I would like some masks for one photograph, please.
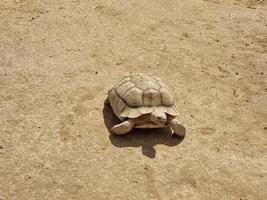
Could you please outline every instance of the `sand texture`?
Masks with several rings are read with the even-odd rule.
[[[259,0],[82,0],[0,0],[0,200],[151,200],[267,200],[267,194],[267,1]],[[176,97],[180,120],[186,134],[185,138],[170,137],[170,131],[165,129],[151,130],[135,130],[121,137],[111,135],[108,130],[117,120],[108,106],[104,106],[107,90],[113,84],[122,76],[131,72],[141,72],[159,77],[170,87]]]

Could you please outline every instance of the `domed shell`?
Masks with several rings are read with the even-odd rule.
[[[174,98],[169,88],[158,78],[139,73],[137,74],[132,74],[123,78],[110,89],[108,93],[109,101],[114,112],[120,119],[129,118],[133,118],[138,117],[143,114],[151,113],[156,109],[160,111],[168,114],[173,116],[177,116],[177,113],[175,105]]]

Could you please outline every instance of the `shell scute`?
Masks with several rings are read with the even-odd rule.
[[[135,108],[143,106],[142,97],[143,91],[135,87],[133,88],[131,88],[123,97],[124,100],[129,107]]]
[[[170,91],[167,87],[161,87],[160,91],[162,99],[162,105],[166,106],[170,106],[174,104],[174,98]]]
[[[143,92],[143,105],[146,106],[160,106],[161,104],[161,95],[159,91],[154,89],[149,89]]]

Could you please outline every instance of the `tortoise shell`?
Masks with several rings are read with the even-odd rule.
[[[144,114],[152,113],[156,109],[159,111],[164,112],[168,114],[173,116],[177,116],[177,113],[174,98],[169,88],[159,79],[155,77],[143,74],[137,73],[138,74],[133,74],[124,77],[109,90],[108,94],[108,98],[112,108],[115,114],[122,120],[126,118],[135,118],[140,116]]]

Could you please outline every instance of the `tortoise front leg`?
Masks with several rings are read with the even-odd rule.
[[[133,119],[129,119],[119,124],[113,126],[111,130],[114,134],[119,134],[117,135],[125,134],[132,130],[135,124],[134,120]]]
[[[184,137],[185,133],[185,131],[181,129],[183,127],[179,124],[178,119],[175,118],[171,120],[169,124],[169,125],[173,131],[174,133],[175,134],[179,136]]]

